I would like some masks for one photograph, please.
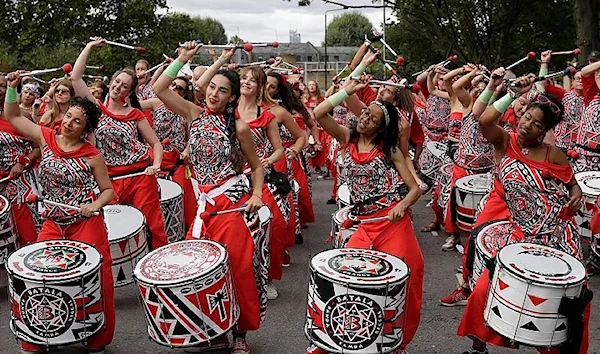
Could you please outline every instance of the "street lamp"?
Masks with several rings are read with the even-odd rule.
[[[325,84],[328,85],[328,71],[327,66],[328,62],[327,47],[328,49],[327,36],[327,14],[330,12],[346,10],[349,8],[345,6],[339,9],[333,9],[325,11],[325,16],[324,14],[325,22],[325,32],[324,49],[324,53],[325,57],[324,59],[325,79]]]

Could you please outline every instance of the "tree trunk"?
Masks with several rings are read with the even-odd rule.
[[[590,52],[594,50],[600,50],[599,19],[599,14],[600,6],[598,0],[575,0],[575,18],[577,30],[577,44],[581,51],[581,53],[578,61],[580,65],[587,65],[587,58]]]

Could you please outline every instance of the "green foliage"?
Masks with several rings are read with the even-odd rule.
[[[369,33],[373,30],[373,25],[368,18],[358,12],[349,12],[334,17],[334,19],[327,25],[327,46],[356,46],[363,42],[365,34]]]

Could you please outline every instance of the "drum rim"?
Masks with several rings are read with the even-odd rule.
[[[341,248],[327,249],[314,254],[309,263],[309,268],[312,273],[317,274],[322,278],[329,280],[334,283],[342,285],[349,284],[357,288],[370,288],[368,284],[362,283],[357,283],[335,279],[325,273],[317,272],[317,269],[314,267],[312,259],[313,259],[322,253],[343,250],[354,250],[365,251],[367,250],[371,252],[374,251],[386,254],[386,255],[394,257],[400,260],[405,266],[407,271],[406,274],[396,280],[392,281],[387,280],[376,283],[376,281],[372,281],[371,284],[381,284],[381,285],[390,284],[395,285],[407,280],[411,276],[411,271],[408,265],[400,258],[386,252],[377,250],[343,247],[345,248]]]
[[[162,179],[162,178],[157,181],[161,189],[159,193],[159,199],[160,203],[173,200],[179,197],[181,197],[182,200],[183,198],[183,187],[178,183],[172,180],[166,179]],[[169,186],[169,184],[175,184],[179,189],[179,193],[174,196],[170,198],[164,199],[162,199],[162,188],[165,186]]]
[[[226,257],[225,262],[217,264],[217,266],[213,268],[208,272],[204,273],[202,277],[198,277],[190,279],[185,279],[184,281],[174,282],[168,284],[164,283],[158,284],[154,284],[147,281],[148,280],[140,279],[135,273],[135,268],[132,274],[132,278],[135,282],[147,287],[152,288],[167,288],[171,289],[173,288],[185,286],[194,283],[200,279],[209,278],[215,273],[223,268],[230,271],[231,269],[228,256]]]
[[[459,189],[463,191],[471,192],[473,194],[482,194],[484,195],[488,193],[493,184],[493,178],[494,177],[490,178],[490,186],[488,186],[485,190],[479,189],[468,189],[466,188],[471,187],[464,184],[459,184],[461,180],[465,180],[469,179],[469,180],[473,179],[473,177],[480,175],[487,175],[487,173],[478,173],[476,174],[475,174],[464,176],[456,180],[455,184],[455,188]],[[485,193],[481,193],[481,192],[485,191]]]
[[[574,174],[575,179],[580,187],[584,196],[591,197],[595,199],[599,196],[600,196],[600,189],[599,189],[597,194],[586,193],[586,190],[591,191],[595,191],[594,189],[590,188],[582,183],[582,179],[586,177],[596,177],[600,180],[600,171],[582,171],[584,172],[579,172]]]
[[[138,234],[147,226],[146,217],[141,210],[133,206],[124,204],[109,204],[102,208],[104,214],[105,214],[103,219],[105,224],[108,237],[109,245],[111,245],[133,237]],[[104,208],[111,207],[115,206],[123,206],[134,209],[142,216],[142,224],[134,231],[126,235],[122,235],[121,237],[112,239],[110,237],[110,233],[108,229],[108,225],[106,215]],[[146,232],[146,238],[148,238],[148,234]]]
[[[168,282],[161,280],[151,280],[150,283],[146,277],[141,278],[141,265],[144,260],[155,252],[165,247],[171,247],[178,244],[193,242],[206,242],[211,243],[222,249],[223,257],[223,261],[216,263],[213,267],[208,269],[204,274],[208,275],[212,274],[215,270],[219,269],[219,265],[224,264],[229,265],[229,256],[226,247],[220,243],[216,241],[204,239],[196,239],[192,240],[184,240],[168,244],[155,250],[149,252],[136,263],[133,272],[133,278],[141,283],[146,284],[152,287],[158,287],[171,286],[174,284],[184,284],[191,282],[199,278],[196,277],[189,279],[172,280]]]
[[[563,253],[567,256],[580,263],[582,263],[574,257],[567,253],[553,248],[552,247],[529,243],[523,242],[507,245],[504,247],[497,253],[496,258],[498,263],[497,267],[505,270],[512,275],[518,278],[532,283],[544,285],[548,287],[557,288],[562,288],[576,286],[581,284],[585,282],[587,277],[584,266],[584,274],[581,279],[560,283],[551,283],[536,279],[523,277],[524,276],[508,267],[503,261],[501,256],[501,252],[508,247],[513,246],[520,246],[524,244],[530,245],[538,247],[543,247],[548,248],[555,251],[559,251]]]
[[[506,224],[510,225],[510,222],[506,220],[501,220],[496,222],[495,222],[488,225],[481,229],[481,230],[477,235],[475,242],[476,240],[476,245],[480,245],[480,239],[479,235],[489,228],[495,225],[502,224]],[[492,256],[487,253],[482,254],[489,258],[488,259],[494,258],[495,256]],[[507,246],[507,244],[505,244],[501,249],[496,252],[496,256],[497,256],[500,251],[503,247]],[[480,247],[476,246],[475,251],[476,249],[476,252],[481,249]],[[509,237],[511,236],[506,236]]]
[[[61,241],[62,242],[77,242],[83,244],[87,246],[91,249],[98,254],[99,262],[87,272],[81,272],[77,274],[73,275],[73,274],[62,278],[54,277],[47,279],[37,279],[33,278],[17,273],[9,267],[9,264],[13,264],[15,262],[9,262],[11,256],[17,253],[17,251],[13,252],[7,260],[5,269],[10,276],[18,278],[29,282],[36,283],[57,284],[61,284],[67,282],[73,281],[74,279],[83,278],[99,270],[103,262],[103,257],[101,253],[92,245],[84,242],[71,240],[46,240],[44,241],[40,241],[23,247],[18,250],[20,250],[24,248],[38,243],[53,242]]]

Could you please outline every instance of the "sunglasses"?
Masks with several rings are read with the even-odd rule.
[[[56,88],[55,93],[59,94],[68,93],[70,94],[70,90],[68,89],[57,89]]]
[[[171,87],[175,88],[175,90],[181,91],[185,91],[185,88],[176,84],[175,82],[172,82]]]
[[[559,107],[553,102],[543,95],[540,95],[536,100],[536,102],[541,103],[539,104],[547,105],[555,115],[560,115],[561,111]]]

